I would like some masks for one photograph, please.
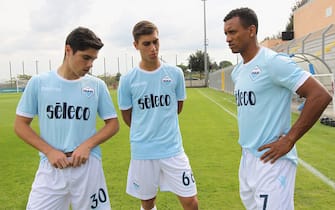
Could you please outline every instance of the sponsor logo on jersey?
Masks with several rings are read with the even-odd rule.
[[[234,93],[236,101],[237,106],[252,106],[256,105],[256,94],[252,91],[247,91],[235,90]]]
[[[94,89],[89,87],[84,87],[86,88],[82,88],[82,91],[85,96],[90,97],[93,95],[94,95]]]
[[[171,102],[171,98],[170,95],[159,95],[157,96],[153,94],[149,94],[151,95],[143,95],[145,96],[139,99],[138,100],[138,104],[139,108],[143,110],[144,109],[149,109],[158,107],[169,106]]]
[[[251,80],[254,80],[252,81],[256,80],[259,75],[260,75],[261,71],[259,67],[257,65],[251,72],[249,76],[250,76]]]
[[[49,105],[46,107],[47,117],[47,118],[52,119],[68,119],[85,120],[85,121],[89,119],[90,115],[90,109],[87,107],[78,106],[70,105],[66,102],[56,102],[56,104],[54,105]]]

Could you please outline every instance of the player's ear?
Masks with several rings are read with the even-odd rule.
[[[70,45],[65,45],[65,55],[69,55],[70,53],[71,51],[72,53],[72,49]]]
[[[136,41],[134,41],[133,44],[133,45],[138,51],[138,42]]]
[[[255,25],[251,25],[250,27],[249,25],[249,31],[250,37],[254,37],[256,34],[256,26]]]

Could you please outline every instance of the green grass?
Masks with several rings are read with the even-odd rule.
[[[236,112],[233,96],[218,91],[206,89],[187,89],[188,97],[184,104],[184,110],[179,116],[185,150],[190,160],[197,183],[200,209],[206,210],[243,209],[239,196],[237,175],[240,156],[240,148],[237,142],[238,135],[236,119],[221,108],[218,104],[232,113]],[[25,209],[26,204],[30,189],[38,164],[38,155],[36,150],[26,144],[13,133],[13,124],[16,107],[20,94],[0,94],[0,209]],[[128,136],[129,130],[120,117],[121,129],[117,135],[102,145],[104,170],[107,181],[110,199],[114,210],[126,210],[139,209],[140,202],[125,193],[127,172],[130,157]],[[335,180],[334,154],[335,148],[335,143],[333,139],[335,135],[335,129],[318,123],[298,143],[298,150],[300,158],[314,167],[329,178]],[[299,210],[308,209],[326,210],[331,209],[335,206],[335,191],[300,165],[298,166],[295,196],[295,209]],[[167,192],[159,192],[157,199],[157,208],[163,210],[178,210],[182,209],[176,196]],[[116,94],[113,90],[111,94],[116,106]],[[37,129],[37,120],[33,120],[33,126]],[[102,126],[102,121],[98,121],[98,127]],[[207,98],[214,99],[216,103]],[[298,116],[294,114],[293,119]]]

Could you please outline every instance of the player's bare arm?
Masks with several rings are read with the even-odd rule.
[[[74,150],[71,156],[72,158],[72,165],[73,167],[77,167],[86,162],[90,155],[90,152],[92,148],[101,144],[106,141],[117,133],[119,129],[119,123],[118,118],[110,118],[112,119],[108,119],[104,120],[105,124],[98,132],[86,141],[82,143],[79,147]]]
[[[271,161],[272,164],[278,159],[290,151],[295,144],[315,123],[319,118],[327,106],[330,102],[332,98],[328,91],[313,77],[309,77],[303,85],[297,90],[297,94],[302,97],[306,98],[305,104],[303,109],[299,117],[292,127],[287,135],[283,135],[276,141],[272,143],[263,146],[259,148],[259,152],[265,149],[270,149],[266,152],[265,152],[261,158],[264,162]]]
[[[183,101],[178,101],[178,114],[180,114],[183,108]]]
[[[129,110],[121,110],[122,117],[124,121],[129,128],[131,124],[132,109],[127,109]]]
[[[53,148],[46,142],[30,127],[30,123],[32,122],[33,118],[29,118],[17,115],[15,119],[14,126],[15,133],[22,139],[27,143],[31,145],[38,150],[46,155],[50,163],[56,168],[65,168],[71,165],[70,163],[67,159],[66,155],[62,152]]]

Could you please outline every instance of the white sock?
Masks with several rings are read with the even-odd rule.
[[[155,206],[150,210],[157,210],[156,206]],[[144,209],[141,205],[141,210],[145,210]]]

